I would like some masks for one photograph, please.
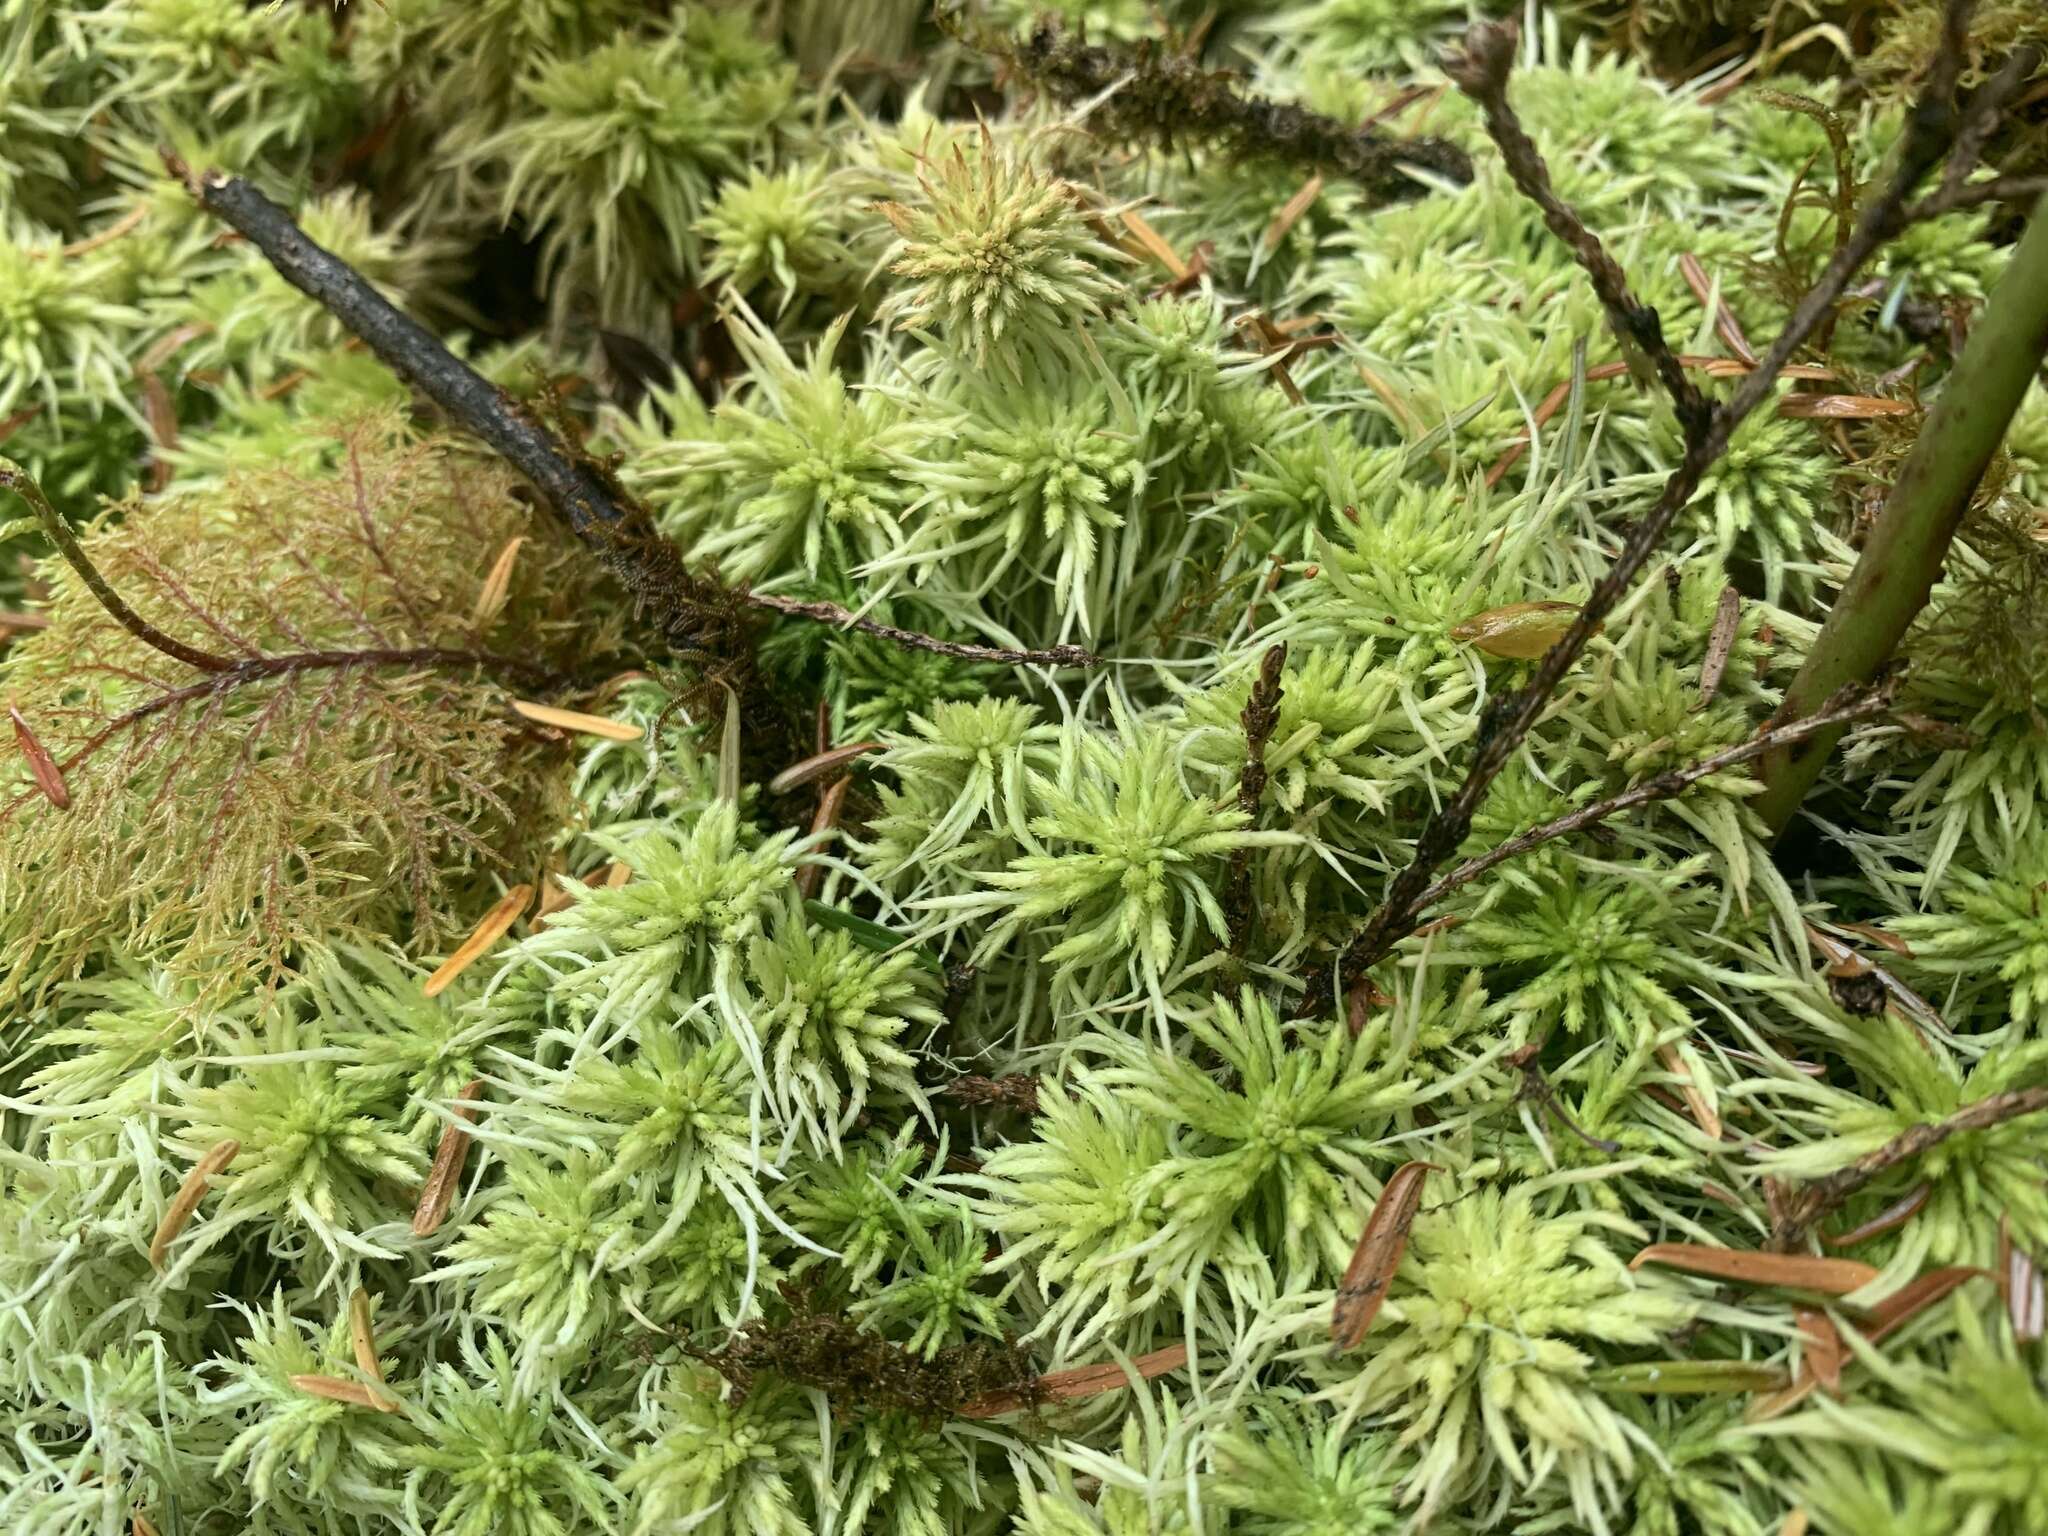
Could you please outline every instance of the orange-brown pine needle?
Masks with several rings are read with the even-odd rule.
[[[528,907],[533,895],[533,886],[523,883],[513,887],[485,916],[458,948],[424,983],[423,992],[429,998],[437,996],[511,929]]]
[[[161,1270],[166,1252],[193,1216],[213,1176],[226,1168],[240,1151],[240,1141],[230,1138],[215,1144],[197,1161],[181,1183],[151,1241],[148,1254],[152,1266]]]

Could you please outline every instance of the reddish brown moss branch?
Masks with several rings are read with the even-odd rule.
[[[2048,1110],[2048,1086],[1993,1094],[1937,1122],[1912,1127],[1840,1171],[1809,1183],[1780,1201],[1773,1226],[1772,1246],[1785,1251],[1799,1246],[1808,1231],[1882,1173],[1938,1145],[1957,1133],[1985,1129],[2017,1118]]]

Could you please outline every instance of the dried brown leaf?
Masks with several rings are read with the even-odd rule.
[[[1754,1250],[1728,1249],[1683,1243],[1659,1243],[1646,1246],[1629,1262],[1631,1271],[1652,1264],[1742,1284],[1777,1286],[1840,1295],[1856,1291],[1878,1277],[1879,1270],[1858,1261],[1797,1254],[1774,1254]]]
[[[1847,420],[1911,415],[1919,408],[1909,402],[1864,395],[1812,395],[1788,394],[1778,403],[1778,415],[1796,419]]]
[[[2015,1340],[2022,1343],[2037,1342],[2048,1332],[2048,1290],[2040,1267],[2029,1252],[2012,1243],[2009,1214],[2001,1217],[1999,1267],[1998,1274]]]
[[[1031,1395],[1038,1399],[1077,1400],[1131,1385],[1131,1375],[1121,1364],[1111,1363],[1049,1373],[1036,1378],[1031,1387]],[[1023,1391],[1000,1391],[970,1399],[958,1409],[959,1417],[983,1420],[1019,1410],[1028,1404]],[[1185,1365],[1189,1353],[1185,1343],[1178,1343],[1132,1359],[1129,1370],[1142,1380],[1149,1380]]]
[[[376,1382],[383,1383],[385,1378],[376,1346],[371,1318],[370,1299],[366,1290],[358,1285],[350,1295],[349,1316],[352,1348],[358,1368]]]
[[[1824,1246],[1834,1249],[1842,1249],[1856,1246],[1904,1224],[1926,1204],[1932,1193],[1932,1184],[1922,1183],[1869,1219],[1847,1232],[1837,1235],[1821,1234],[1821,1240]]]
[[[821,751],[781,771],[770,781],[769,790],[775,794],[783,794],[824,777],[864,755],[882,748],[883,742],[870,740]]]
[[[1700,680],[1700,707],[1711,702],[1718,692],[1739,630],[1741,610],[1740,592],[1733,586],[1724,586],[1719,597],[1702,664]]]
[[[1186,278],[1189,272],[1188,265],[1165,239],[1134,208],[1122,212],[1122,221],[1141,247],[1167,270],[1171,278],[1177,281]]]
[[[1920,1313],[1972,1278],[1991,1276],[1989,1271],[1969,1266],[1952,1266],[1923,1273],[1898,1292],[1869,1310],[1859,1324],[1860,1330],[1873,1345],[1891,1335]]]
[[[65,810],[71,806],[71,796],[60,766],[42,744],[18,709],[10,706],[8,710],[18,745],[40,790],[56,809]]]
[[[526,542],[525,536],[519,535],[507,540],[494,561],[473,605],[471,622],[473,628],[481,631],[495,618],[507,600],[511,579],[519,550]]]
[[[226,1168],[241,1149],[239,1141],[230,1138],[214,1144],[195,1164],[182,1181],[153,1236],[148,1251],[149,1261],[153,1267],[161,1269],[168,1249],[189,1222],[196,1210],[213,1176]]]
[[[1357,1346],[1376,1318],[1404,1255],[1428,1171],[1441,1171],[1438,1166],[1413,1160],[1397,1169],[1382,1189],[1339,1286],[1332,1311],[1331,1338],[1339,1353]]]
[[[1722,1122],[1712,1104],[1695,1082],[1675,1044],[1667,1043],[1658,1047],[1657,1053],[1660,1061],[1680,1082],[1680,1088],[1691,1116],[1706,1135],[1718,1141],[1722,1135]]]
[[[459,1092],[453,1120],[444,1127],[429,1174],[423,1185],[412,1221],[412,1233],[422,1237],[432,1235],[445,1220],[460,1181],[471,1137],[466,1127],[474,1122],[477,1112],[474,1102],[479,1098],[483,1086],[480,1079],[473,1079]]]
[[[309,1373],[295,1373],[288,1378],[293,1388],[307,1395],[385,1413],[396,1413],[400,1407],[398,1400],[388,1392],[381,1392],[363,1383],[325,1375]]]
[[[1267,255],[1275,252],[1292,229],[1314,204],[1324,187],[1324,177],[1316,172],[1294,193],[1275,215],[1262,236],[1262,245]]]
[[[523,700],[513,700],[512,709],[524,718],[567,732],[590,735],[621,742],[638,742],[644,739],[645,731],[641,726],[591,714]]]
[[[1801,1376],[1811,1376],[1832,1396],[1841,1397],[1841,1379],[1845,1349],[1839,1330],[1830,1315],[1821,1309],[1802,1307],[1794,1310],[1803,1343]]]

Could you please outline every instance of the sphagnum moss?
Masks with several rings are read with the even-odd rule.
[[[1744,768],[1610,817],[1607,798],[1746,743],[1780,706],[2012,247],[2040,159],[2023,116],[1983,117],[1981,178],[1960,171],[1843,294],[1557,685],[1441,864],[1578,809],[1591,824],[1451,887],[1378,966],[1314,995],[1538,665],[1483,642],[1502,611],[1570,617],[1688,449],[1667,392],[1640,390],[1583,273],[1440,64],[1467,7],[1357,0],[992,3],[935,23],[918,5],[427,0],[286,9],[147,0],[0,2],[0,433],[8,488],[55,503],[0,535],[0,932],[0,1530],[30,1536],[860,1535],[1315,1536],[1381,1531],[2033,1536],[2045,1523],[2048,977],[2042,390],[1974,489],[1896,680],[1824,764],[1803,831],[1773,849]],[[1795,55],[1829,80],[1773,73],[1754,7],[1577,1],[1543,16],[1506,91],[1559,189],[1622,261],[1708,404],[1727,399],[1936,111],[1903,104],[1942,72],[1936,0],[1870,19],[1864,59]],[[553,432],[632,517],[591,552],[330,313],[157,166],[156,146],[251,180]],[[1967,87],[2039,94],[2026,5],[1986,3],[1957,60]],[[516,886],[540,895],[444,989],[422,982]],[[788,612],[809,601],[932,639],[921,650]],[[695,618],[676,652],[643,623],[687,578]],[[620,741],[537,722],[514,700],[608,717]],[[1374,1300],[1362,1338],[1331,1348],[1336,1287]],[[1763,62],[1709,82],[1694,66],[1728,43]]]

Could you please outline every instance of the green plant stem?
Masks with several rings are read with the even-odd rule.
[[[1923,608],[1982,475],[2048,350],[2048,196],[2043,196],[1902,468],[1867,543],[1776,715],[1778,724],[1806,718],[1847,686],[1871,680]],[[1842,733],[1838,728],[1815,734],[1760,759],[1764,790],[1751,804],[1775,833],[1787,826]]]

